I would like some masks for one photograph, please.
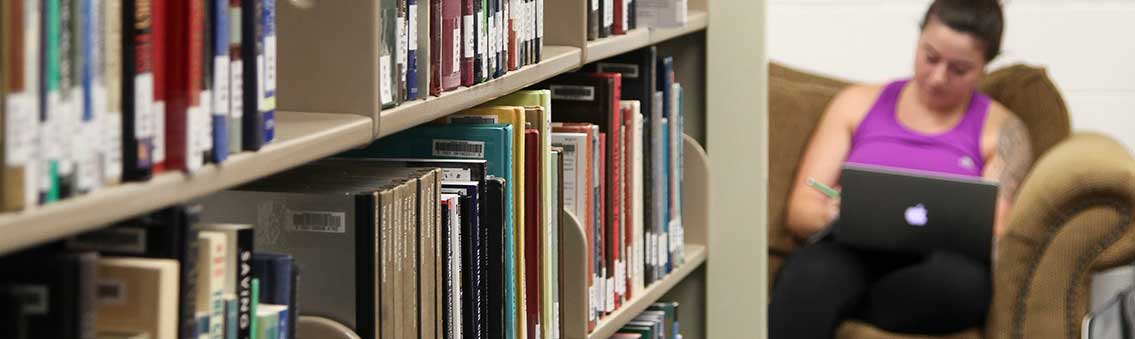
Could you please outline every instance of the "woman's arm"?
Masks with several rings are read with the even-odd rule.
[[[994,237],[1001,235],[1014,202],[1019,187],[1031,166],[1032,160],[1032,152],[1030,140],[1027,129],[1021,120],[1002,106],[996,105],[991,107],[991,113],[1004,114],[1001,118],[997,128],[995,149],[989,153],[983,173],[983,178],[999,182],[999,196],[997,202],[994,226]]]
[[[879,90],[877,86],[858,86],[850,86],[837,95],[829,105],[819,123],[803,156],[790,193],[786,221],[788,228],[798,237],[804,239],[818,232],[835,219],[839,212],[839,202],[830,198],[807,185],[807,179],[812,178],[821,183],[834,187],[838,187],[839,173],[850,149],[853,132],[868,110]]]

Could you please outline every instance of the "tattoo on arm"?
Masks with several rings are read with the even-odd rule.
[[[1031,166],[1032,158],[1031,144],[1027,130],[1023,123],[1016,117],[1011,117],[1004,122],[999,131],[997,150],[999,156],[1003,163],[1003,167],[999,179],[1002,195],[1008,201],[1014,201],[1020,185]]]

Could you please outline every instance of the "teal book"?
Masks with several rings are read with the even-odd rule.
[[[474,125],[421,125],[381,139],[362,149],[347,151],[340,156],[360,158],[422,158],[445,159],[486,159],[486,174],[504,179],[506,183],[513,183],[513,128],[507,124],[476,124]],[[515,239],[514,235],[515,223],[514,210],[506,207],[504,218],[504,255],[506,282],[512,283],[515,273],[511,268],[515,267]],[[514,191],[510,189],[504,192],[505,206],[514,206]],[[507,290],[512,290],[513,286],[506,286]],[[505,319],[509,323],[516,322]]]
[[[255,278],[252,278],[250,291],[251,297],[251,301],[250,314],[252,315],[250,318],[250,332],[255,337],[252,339],[258,339],[258,325],[258,318],[259,294],[259,280]]]
[[[227,298],[225,301],[225,320],[224,324],[225,328],[225,339],[237,339],[238,319],[238,312],[239,308],[238,303],[238,299],[234,298]]]

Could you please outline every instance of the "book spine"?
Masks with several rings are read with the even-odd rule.
[[[600,0],[588,0],[587,4],[588,8],[587,23],[587,41],[595,40],[599,38],[599,29],[600,15],[599,17]]]
[[[226,339],[238,339],[238,334],[239,318],[238,314],[239,306],[237,298],[229,298],[224,300],[225,304],[224,337]]]
[[[496,32],[496,22],[495,18],[496,8],[499,0],[487,0],[487,4],[485,8],[485,38],[486,48],[485,57],[486,61],[485,76],[485,80],[489,80],[496,77],[496,64],[497,60],[495,32]]]
[[[34,205],[38,190],[34,179],[38,177],[31,160],[34,154],[33,146],[38,119],[35,106],[39,91],[36,79],[38,73],[38,28],[39,6],[35,1],[17,1],[10,3],[4,3],[3,6],[9,6],[7,16],[2,18],[5,31],[3,38],[8,40],[1,46],[4,56],[4,69],[0,75],[4,79],[3,108],[3,159],[3,181],[0,185],[3,189],[3,203],[0,210],[7,211],[15,211]]]
[[[633,296],[634,265],[639,254],[633,250],[638,240],[634,237],[634,223],[636,219],[633,206],[635,197],[634,191],[635,149],[637,144],[635,140],[638,134],[634,124],[634,117],[637,112],[633,106],[629,105],[623,106],[621,101],[623,142],[621,146],[623,173],[621,182],[623,186],[620,209],[622,218],[621,222],[623,226],[623,248],[624,258],[620,272],[624,275],[621,283],[622,293],[626,300],[631,300]]]
[[[379,321],[375,324],[381,333],[379,338],[383,339],[396,338],[395,325],[394,319],[396,315],[394,300],[394,256],[393,235],[397,214],[397,199],[394,192],[385,192],[381,197],[381,219],[379,223],[380,252],[379,263],[379,274],[377,280],[379,288]]]
[[[244,150],[258,150],[263,146],[265,138],[264,130],[265,120],[264,112],[261,111],[264,85],[262,80],[264,61],[264,46],[261,38],[263,34],[262,17],[264,0],[241,0],[241,33],[242,87],[242,146]]]
[[[418,289],[418,295],[416,301],[418,308],[419,331],[422,338],[437,338],[436,323],[437,305],[434,301],[436,293],[436,263],[434,254],[436,250],[436,220],[438,174],[436,171],[431,173],[419,184],[418,209],[418,225],[416,229],[418,242],[417,252],[417,260],[419,272],[417,279]]]
[[[214,85],[213,73],[214,69],[214,39],[213,32],[215,27],[214,4],[215,0],[196,0],[201,2],[201,24],[198,30],[201,42],[201,47],[198,55],[192,56],[200,62],[199,74],[201,79],[198,90],[198,102],[191,120],[193,124],[193,160],[198,168],[206,163],[213,163],[213,124],[212,120],[214,107],[213,89]]]
[[[122,175],[122,131],[123,127],[122,116],[122,47],[122,0],[102,0],[102,23],[103,36],[102,53],[103,57],[102,70],[105,102],[98,133],[103,137],[98,141],[102,147],[101,166],[102,179],[105,186],[120,182]]]
[[[225,328],[224,327],[224,319],[226,319],[224,293],[224,288],[226,269],[225,265],[230,254],[226,252],[226,244],[222,241],[218,241],[207,243],[211,248],[203,249],[209,256],[205,258],[201,258],[202,262],[208,263],[202,267],[208,267],[211,271],[199,272],[199,274],[206,274],[209,278],[208,286],[212,289],[208,291],[210,304],[208,306],[210,312],[209,316],[210,320],[208,331],[208,338],[213,339],[224,339]],[[202,242],[202,246],[207,245]]]
[[[212,134],[212,156],[211,161],[215,163],[221,163],[226,160],[230,149],[229,121],[230,97],[231,93],[230,84],[230,59],[229,55],[230,41],[230,13],[229,0],[209,0],[212,19],[211,35],[212,59],[212,103],[210,118]]]
[[[255,278],[251,278],[250,289],[250,305],[249,328],[250,334],[249,338],[260,339],[265,339],[261,333],[259,327],[262,324],[259,324],[258,309],[260,296],[259,295],[259,280]]]
[[[506,34],[506,38],[507,60],[508,70],[511,71],[518,69],[518,57],[517,30],[519,27],[518,22],[519,4],[519,0],[505,0],[506,4],[503,15],[507,21],[505,26]]]
[[[84,252],[77,255],[79,273],[77,285],[79,290],[77,292],[78,296],[79,334],[79,339],[95,339],[97,335],[97,326],[96,322],[97,316],[97,311],[96,306],[98,302],[97,292],[96,294],[98,275],[98,254],[91,252]]]
[[[535,19],[535,39],[533,64],[541,62],[543,53],[543,45],[544,25],[543,21],[544,15],[544,0],[535,0],[534,21]]]
[[[414,100],[418,99],[419,92],[418,71],[418,37],[419,33],[418,26],[418,0],[407,0],[407,17],[406,22],[407,28],[407,44],[408,48],[407,57],[407,70],[406,77],[407,89],[406,100]]]
[[[640,1],[632,0],[625,0],[625,9],[627,25],[627,31],[632,30],[638,28],[637,19],[637,3]]]
[[[487,0],[474,0],[474,27],[475,35],[474,83],[481,83],[487,80],[487,74],[488,62],[486,38],[487,36]]]
[[[153,170],[155,174],[163,172],[166,165],[167,139],[165,127],[168,119],[166,106],[167,80],[166,53],[170,52],[167,46],[169,37],[167,30],[168,25],[166,21],[168,13],[166,8],[172,0],[150,0],[151,12],[151,30],[153,77],[153,100],[152,109],[153,113],[152,134],[153,149],[152,158]]]
[[[194,130],[192,117],[200,98],[198,90],[201,82],[201,63],[199,57],[202,43],[200,34],[202,9],[199,0],[168,2],[164,19],[165,45],[169,48],[163,54],[165,58],[163,64],[166,68],[164,75],[166,82],[164,86],[165,110],[166,159],[165,170],[193,170],[192,160],[195,149],[192,134]]]
[[[444,52],[442,48],[443,35],[442,31],[443,27],[442,22],[443,0],[429,0],[429,13],[428,17],[429,23],[429,53],[430,57],[429,61],[430,65],[429,70],[429,95],[436,96],[440,95],[442,91],[442,63]]]
[[[614,226],[610,223],[608,207],[609,195],[609,160],[607,137],[608,133],[599,133],[599,148],[603,153],[599,159],[599,172],[601,176],[599,182],[599,207],[597,212],[599,216],[598,244],[600,248],[601,281],[602,287],[600,291],[601,295],[600,314],[605,317],[614,310],[613,291],[613,275],[614,271],[613,262],[614,255],[610,249],[610,245],[613,241],[610,236],[610,229]]]
[[[253,228],[242,229],[237,231],[237,251],[236,264],[238,265],[237,274],[237,285],[236,289],[237,295],[236,303],[237,307],[236,313],[237,319],[236,334],[238,339],[254,339],[251,324],[254,320],[255,316],[253,304],[258,301],[257,296],[253,296],[252,286],[254,278],[252,276],[252,256],[254,249],[254,240],[255,238]]]
[[[406,101],[408,91],[407,88],[408,63],[407,0],[397,0],[394,13],[396,13],[394,27],[395,49],[393,50],[395,62],[395,79],[392,83],[394,84],[396,101],[401,102]]]
[[[228,59],[229,65],[228,69],[229,89],[227,113],[228,143],[228,153],[237,153],[243,150],[243,88],[242,37],[242,15],[243,11],[241,6],[242,0],[228,0],[228,18],[229,22],[228,45]]]
[[[79,0],[80,25],[81,72],[80,76],[82,85],[80,103],[81,118],[74,139],[76,170],[76,185],[79,193],[88,193],[100,186],[101,181],[99,157],[102,151],[96,139],[98,135],[97,124],[103,110],[101,104],[106,97],[101,83],[102,41],[101,26],[101,2],[97,0]]]
[[[627,27],[625,26],[626,12],[626,8],[623,6],[626,4],[626,0],[613,0],[613,18],[612,33],[616,35],[622,35],[626,33]]]
[[[179,299],[180,310],[179,325],[180,332],[179,339],[190,339],[197,338],[196,327],[196,307],[198,288],[198,274],[204,274],[197,270],[199,258],[199,243],[198,232],[195,226],[198,218],[196,208],[178,207],[174,211],[177,215],[178,228],[180,233],[178,241],[183,242],[177,257],[179,261],[180,277],[179,290],[180,288]]]
[[[153,138],[156,120],[153,103],[154,85],[152,42],[152,0],[123,0],[122,31],[123,48],[122,61],[124,78],[122,83],[121,100],[123,107],[123,180],[135,181],[148,179],[152,174],[152,164],[154,147]],[[58,79],[49,71],[46,77],[48,91],[55,90]],[[45,54],[58,53],[50,44],[45,44]],[[57,0],[46,0],[45,4],[55,4]],[[52,16],[47,16],[49,22]],[[58,66],[47,68],[50,70]]]
[[[75,172],[76,163],[74,159],[75,153],[75,140],[81,119],[82,109],[82,86],[80,77],[82,72],[82,48],[80,39],[81,33],[80,25],[81,21],[80,4],[78,0],[61,0],[60,5],[60,34],[59,44],[60,58],[60,101],[59,110],[55,118],[55,126],[51,128],[57,132],[50,142],[57,145],[54,156],[57,160],[59,184],[58,196],[60,199],[69,197],[77,193]]]
[[[260,30],[257,34],[259,38],[258,45],[258,53],[263,56],[263,65],[257,65],[260,76],[260,95],[259,110],[263,116],[260,127],[262,135],[262,143],[269,143],[275,139],[275,123],[277,76],[277,43],[276,20],[276,0],[258,0],[262,2],[261,21],[257,24]]]
[[[466,86],[472,86],[475,82],[474,69],[476,50],[476,42],[475,19],[476,15],[474,3],[479,3],[480,0],[462,0],[461,25],[462,48],[461,77],[461,85]]]

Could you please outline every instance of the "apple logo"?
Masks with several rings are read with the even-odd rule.
[[[905,210],[905,218],[908,224],[912,226],[925,226],[928,221],[928,212],[922,203],[915,206],[909,207]]]

